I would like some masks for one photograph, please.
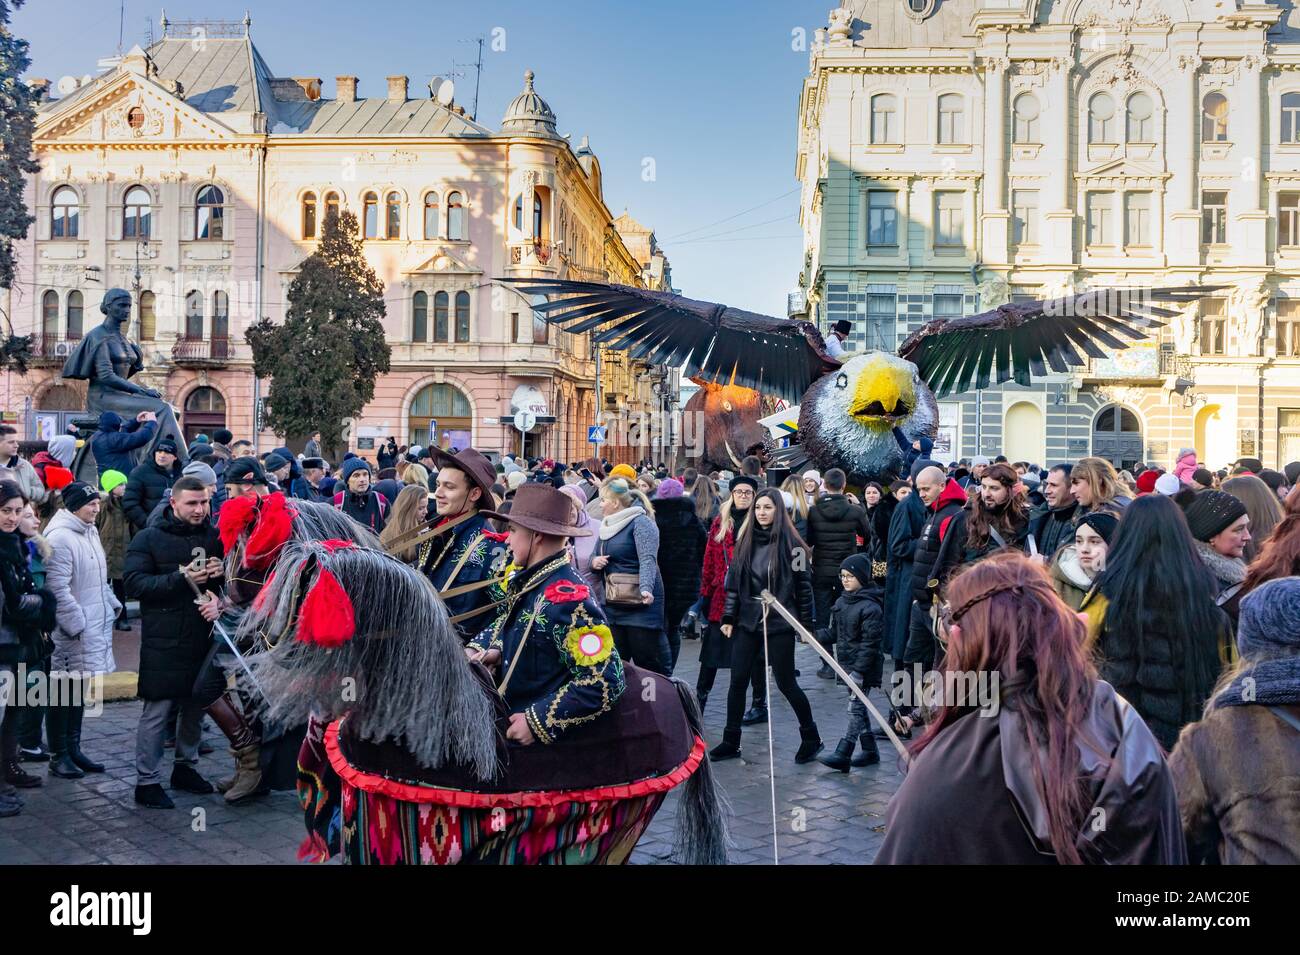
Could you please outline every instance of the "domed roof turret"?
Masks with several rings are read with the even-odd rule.
[[[501,127],[503,132],[518,135],[539,136],[560,139],[556,129],[556,116],[544,99],[535,92],[533,84],[534,78],[534,71],[527,70],[524,77],[524,89],[510,104],[505,113]]]

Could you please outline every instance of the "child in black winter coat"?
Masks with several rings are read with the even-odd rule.
[[[865,554],[854,554],[840,564],[840,578],[844,591],[834,604],[830,624],[837,648],[838,659],[864,693],[881,686],[883,665],[882,646],[884,630],[883,591],[873,582],[871,558]],[[819,757],[820,763],[842,772],[848,772],[851,766],[860,767],[878,763],[880,758],[867,709],[850,689],[848,710],[849,718],[845,734],[833,753]],[[854,748],[860,741],[861,753],[853,758]]]

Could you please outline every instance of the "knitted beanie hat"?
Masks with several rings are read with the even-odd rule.
[[[91,502],[99,498],[99,493],[90,485],[83,482],[75,481],[63,489],[62,493],[64,506],[70,512],[75,512]]]
[[[1237,639],[1241,657],[1254,659],[1296,654],[1300,654],[1300,577],[1282,577],[1265,583],[1249,593],[1241,600]]]
[[[368,473],[371,471],[369,463],[366,459],[359,457],[354,457],[349,459],[343,464],[341,477],[345,485],[353,473],[364,470]]]
[[[872,574],[872,562],[866,554],[854,554],[845,559],[840,566],[840,572],[847,571],[855,577],[863,587],[870,587],[873,581]]]
[[[510,490],[516,490],[527,481],[527,474],[522,470],[513,470],[507,477],[506,483]]]
[[[1080,527],[1085,525],[1093,529],[1109,546],[1120,519],[1113,513],[1103,510],[1097,510],[1084,515],[1079,521]]]
[[[207,487],[214,487],[218,484],[216,473],[212,467],[202,462],[192,461],[182,469],[182,476],[189,476],[196,477]],[[111,490],[106,486],[104,490]]]
[[[1201,487],[1208,488],[1212,487],[1213,481],[1213,476],[1212,472],[1205,468],[1198,468],[1192,475],[1193,482]]]
[[[1284,466],[1284,472],[1288,484],[1293,485],[1300,481],[1300,462],[1291,462]]]
[[[1188,525],[1194,538],[1201,541],[1207,542],[1247,513],[1245,505],[1237,498],[1225,492],[1213,490],[1196,492],[1184,506]]]
[[[1155,469],[1149,469],[1142,472],[1136,479],[1136,490],[1141,494],[1148,494],[1154,492],[1157,479],[1161,476],[1161,472]]]
[[[631,483],[635,483],[637,476],[636,471],[629,465],[624,463],[615,466],[610,473],[610,477],[620,477],[624,478]]]
[[[1183,486],[1180,480],[1173,473],[1166,473],[1160,475],[1154,483],[1154,490],[1160,494],[1171,497],[1179,492]]]
[[[100,479],[100,483],[103,491],[110,493],[118,486],[126,483],[128,479],[126,475],[117,470],[109,469],[104,472]]]
[[[678,480],[671,478],[667,478],[660,482],[655,495],[660,498],[672,498],[681,497],[684,492],[684,487]]]

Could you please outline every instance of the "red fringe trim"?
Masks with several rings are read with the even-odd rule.
[[[256,499],[244,497],[236,497],[227,500],[221,507],[218,520],[218,527],[224,550],[228,553],[246,528],[256,517]]]
[[[325,746],[331,765],[345,782],[366,792],[386,795],[405,802],[434,804],[477,809],[500,807],[553,807],[573,802],[595,802],[624,800],[667,791],[682,783],[696,771],[704,757],[706,747],[703,739],[697,735],[691,751],[684,762],[667,774],[630,783],[580,790],[558,791],[521,791],[506,793],[480,793],[403,783],[359,770],[349,764],[338,743],[340,720],[330,724],[326,731]]]
[[[298,513],[287,505],[283,492],[277,492],[263,499],[255,527],[248,539],[244,557],[245,567],[257,570],[264,569],[271,564],[290,535],[292,519]]]

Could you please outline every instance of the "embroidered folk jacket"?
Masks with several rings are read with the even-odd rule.
[[[417,564],[439,592],[482,581],[498,575],[508,561],[505,534],[494,533],[487,519],[477,514],[445,534],[436,536],[421,545]],[[454,616],[486,606],[501,596],[495,587],[486,587],[445,600],[449,615]],[[484,628],[492,618],[489,611],[465,620],[456,625],[463,639],[467,640]]]
[[[534,735],[540,743],[551,744],[569,728],[593,720],[609,710],[625,689],[624,669],[602,611],[566,552],[514,574],[510,579],[503,611],[469,643],[482,650],[500,649],[502,656],[497,673],[509,711],[524,713]]]

